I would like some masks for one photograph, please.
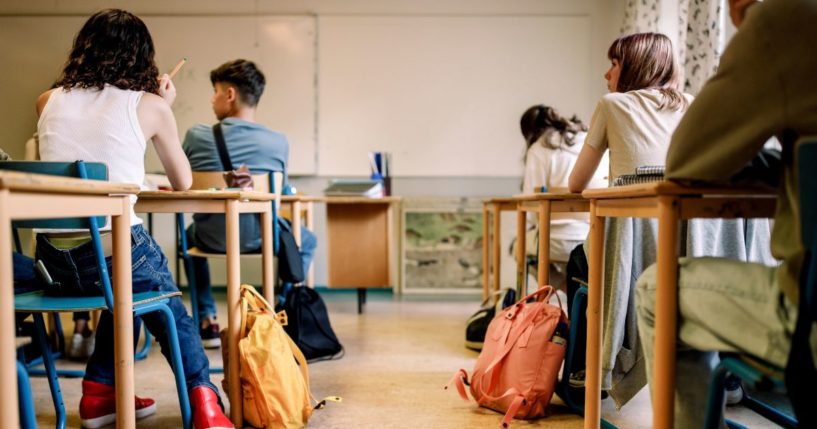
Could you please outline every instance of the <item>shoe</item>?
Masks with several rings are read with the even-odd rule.
[[[190,400],[193,413],[193,425],[195,429],[234,429],[235,427],[229,419],[224,414],[217,395],[211,388],[204,386],[200,386],[190,390]]]
[[[88,429],[94,429],[115,423],[116,417],[116,394],[114,386],[95,382],[87,380],[82,380],[82,397],[80,403],[80,409],[81,427]],[[151,415],[156,412],[156,405],[154,399],[135,397],[135,413],[137,420]]]
[[[216,349],[221,347],[221,341],[219,333],[219,325],[216,323],[212,323],[205,328],[200,328],[200,332],[201,340],[205,349]]]
[[[585,386],[585,382],[586,374],[585,370],[580,370],[580,371],[570,374],[568,383],[570,387],[578,388],[582,388]]]
[[[724,383],[726,405],[730,406],[739,404],[742,400],[744,396],[744,392],[742,388],[740,379],[736,377],[732,376],[728,376]]]
[[[67,356],[71,359],[83,360],[89,358],[93,352],[95,345],[95,337],[93,334],[86,337],[80,333],[76,333],[72,336],[70,345],[66,352]]]
[[[465,344],[466,348],[477,351],[481,351],[484,344],[484,339],[489,325],[494,316],[503,309],[515,303],[515,289],[506,288],[499,292],[495,292],[487,299],[482,304],[480,309],[467,320],[466,325],[466,337]],[[491,303],[491,298],[496,296],[497,300],[496,304]]]

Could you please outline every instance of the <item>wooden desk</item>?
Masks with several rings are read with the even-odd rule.
[[[229,364],[228,373],[228,393],[231,419],[236,427],[243,427],[242,396],[239,374],[238,336],[240,327],[240,260],[239,213],[260,213],[262,232],[262,273],[265,298],[270,302],[274,302],[274,284],[272,234],[272,201],[276,199],[276,194],[227,190],[225,191],[144,191],[139,193],[139,199],[135,207],[135,212],[146,213],[215,213],[224,214],[226,221],[227,305],[227,332]]]
[[[679,221],[694,218],[738,218],[773,217],[777,198],[771,192],[754,189],[686,187],[666,181],[653,183],[584,191],[581,196],[590,200],[589,273],[589,299],[587,313],[587,348],[585,420],[585,429],[598,428],[600,423],[600,395],[603,293],[604,217],[658,218],[658,226],[655,346],[653,387],[653,428],[664,429],[673,427],[674,406],[678,295],[677,284],[678,267]]]
[[[305,227],[314,233],[314,202],[318,200],[318,197],[302,195],[285,195],[281,197],[282,210],[281,208],[280,216],[287,218],[292,222],[294,237],[299,247],[301,243],[301,231],[302,221],[305,221]],[[309,287],[314,288],[314,263],[311,263],[307,273],[306,284]]]
[[[517,207],[517,202],[512,198],[494,198],[483,201],[483,300],[487,299],[491,291],[495,292],[500,290],[501,268],[501,211],[515,211]]]
[[[526,212],[538,212],[538,234],[539,238],[538,249],[537,278],[537,288],[547,284],[549,278],[550,250],[550,223],[552,218],[566,218],[587,219],[583,214],[579,217],[570,214],[589,213],[590,204],[588,200],[583,199],[582,194],[562,192],[554,192],[515,196],[512,200],[516,202],[517,218],[517,293],[520,298],[527,295],[525,288],[526,238]]]
[[[396,279],[394,274],[397,270],[397,242],[394,238],[396,228],[395,209],[401,201],[400,197],[367,198],[363,197],[313,197],[312,201],[326,204],[327,216],[326,226],[327,230],[328,277],[327,286],[331,288],[356,288],[358,292],[358,313],[362,312],[367,288],[386,288],[394,286]]]
[[[13,289],[11,221],[16,220],[73,217],[112,216],[113,258],[114,339],[116,394],[116,427],[129,429],[135,427],[133,364],[133,322],[130,221],[130,209],[129,194],[136,194],[140,187],[133,185],[4,171],[0,171],[0,294],[0,380],[6,380],[0,387],[0,428],[19,428],[18,403],[16,379],[15,325]]]

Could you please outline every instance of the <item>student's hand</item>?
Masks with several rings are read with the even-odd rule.
[[[729,11],[730,17],[735,27],[740,27],[741,24],[745,16],[746,10],[751,6],[758,2],[758,0],[729,0]]]
[[[162,97],[171,107],[175,100],[176,96],[176,89],[173,83],[168,74],[163,74],[159,79],[159,91],[158,95]]]

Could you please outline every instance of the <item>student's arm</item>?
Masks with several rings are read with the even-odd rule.
[[[41,116],[43,110],[49,99],[51,94],[55,89],[51,89],[39,95],[36,104],[36,110],[38,117]]]
[[[605,96],[598,103],[591,119],[590,125],[582,148],[568,180],[568,188],[570,192],[580,192],[587,188],[591,181],[608,148],[607,131],[608,122],[607,115],[607,105],[612,102],[610,96]]]
[[[775,48],[768,41],[766,28],[759,10],[753,10],[731,41],[722,58],[718,71],[703,88],[687,112],[674,133],[667,155],[666,176],[672,179],[688,179],[719,182],[728,180],[757,154],[769,137],[782,131],[786,112],[784,79],[780,76]],[[760,9],[769,5],[759,4],[751,9]]]
[[[172,102],[175,98],[175,89],[169,79],[163,76],[160,83],[160,96],[146,92],[140,101],[137,112],[145,138],[152,139],[155,148],[164,168],[168,178],[174,190],[188,190],[192,183],[192,175],[190,165],[179,140],[178,131],[174,115],[170,107]]]
[[[572,170],[569,179],[568,187],[571,192],[580,192],[587,188],[593,178],[598,167],[602,160],[604,153],[585,143]]]

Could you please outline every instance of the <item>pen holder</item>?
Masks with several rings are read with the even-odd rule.
[[[391,177],[384,177],[377,173],[372,173],[370,177],[371,180],[380,181],[383,187],[384,196],[391,196]]]

